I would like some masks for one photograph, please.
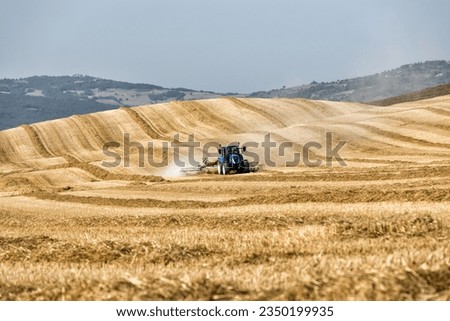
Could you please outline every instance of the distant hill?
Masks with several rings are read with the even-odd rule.
[[[311,84],[288,88],[277,89],[269,91],[256,92],[250,95],[250,97],[272,98],[276,97],[295,98],[302,98],[319,100],[350,101],[366,102],[379,100],[399,95],[450,82],[450,61],[430,61],[405,65],[395,69],[368,76],[330,82],[312,82]]]
[[[68,76],[37,76],[20,79],[6,79],[0,80],[0,130],[43,121],[67,117],[77,114],[84,114],[113,109],[123,106],[135,106],[179,100],[194,100],[220,97],[220,96],[273,98],[278,97],[339,101],[356,101],[365,102],[376,101],[424,89],[433,86],[450,83],[450,62],[442,60],[405,65],[398,68],[373,75],[325,83],[312,82],[308,85],[257,92],[248,95],[233,93],[226,94],[182,88],[168,88],[147,84],[135,84],[80,75]]]
[[[381,100],[370,102],[371,105],[386,106],[401,103],[420,100],[433,98],[446,95],[450,95],[450,83],[445,84],[429,88],[419,91],[412,92],[407,94],[393,97]]]
[[[84,114],[113,109],[122,106],[132,106],[163,102],[174,100],[187,100],[219,97],[223,95],[211,92],[191,90],[184,88],[174,88],[170,89],[148,84],[135,84],[79,75],[72,76],[37,76],[20,79],[6,79],[0,80],[0,130],[42,121],[67,117],[76,114]]]

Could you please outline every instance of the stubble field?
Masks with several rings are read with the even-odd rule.
[[[450,95],[434,99],[385,107],[299,100],[228,99],[156,105],[69,118],[0,132],[0,300],[450,300]],[[308,140],[324,143],[325,131],[332,131],[336,139],[349,141],[341,153],[348,166],[283,166],[284,157],[272,155],[278,166],[254,173],[224,176],[211,174],[176,178],[154,167],[102,168],[102,143],[121,140],[124,132],[138,141],[164,141],[177,132],[185,134],[195,132],[200,141],[259,141],[269,131],[277,142],[290,141],[296,143],[293,152]],[[313,158],[325,160],[323,151],[315,150]],[[213,112],[219,105],[226,110],[219,116]],[[137,164],[140,155],[133,154],[132,163]],[[227,115],[235,117],[236,122],[227,122]],[[261,156],[263,149],[254,149]]]

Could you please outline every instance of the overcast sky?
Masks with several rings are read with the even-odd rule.
[[[348,0],[160,0],[0,0],[0,78],[16,78],[37,75],[62,75],[83,74],[123,81],[148,83],[169,87],[183,87],[221,92],[250,92],[303,84],[313,81],[329,81],[370,74],[394,68],[407,63],[439,59],[450,60],[450,0],[384,0],[380,1]]]

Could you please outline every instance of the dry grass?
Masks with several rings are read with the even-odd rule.
[[[450,213],[448,201],[411,202],[401,189],[425,185],[427,178],[394,184],[399,193],[393,202],[388,194],[379,194],[376,202],[311,202],[291,197],[288,202],[264,202],[264,198],[283,197],[286,181],[274,182],[269,178],[280,174],[248,174],[249,187],[247,193],[252,193],[251,181],[258,182],[253,192],[264,204],[248,203],[245,194],[226,207],[213,201],[207,206],[171,206],[165,209],[157,206],[138,209],[133,204],[111,205],[81,204],[78,199],[58,200],[29,197],[9,198],[1,212],[0,261],[0,297],[4,300],[245,300],[395,300],[450,299]],[[204,190],[201,179],[190,182],[179,181],[130,186],[130,195],[141,187],[151,194],[152,190],[166,190],[168,195],[181,197],[188,185],[191,193]],[[309,193],[323,194],[328,182],[308,186]],[[225,189],[232,193],[238,188],[231,178],[227,178]],[[379,190],[391,189],[392,181],[382,181]],[[346,169],[353,177],[359,169]],[[293,186],[302,182],[292,180],[287,183]],[[124,194],[126,188],[118,187]]]

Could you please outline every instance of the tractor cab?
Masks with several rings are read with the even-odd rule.
[[[240,173],[246,173],[250,172],[250,167],[248,161],[243,158],[242,152],[246,152],[246,146],[239,147],[239,143],[225,146],[220,146],[218,150],[219,155],[217,163],[218,169],[219,174],[225,175],[233,171]]]

